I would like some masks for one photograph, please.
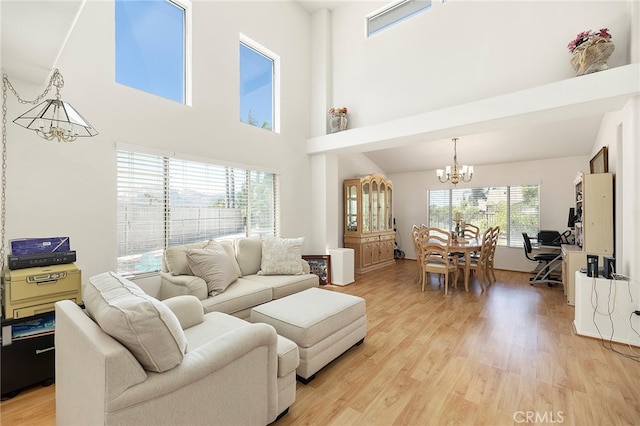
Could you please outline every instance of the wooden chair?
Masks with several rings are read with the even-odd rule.
[[[464,234],[465,238],[478,238],[480,234],[480,228],[472,224],[466,223],[463,229],[464,229]]]
[[[412,237],[414,244],[415,256],[416,254],[417,273],[416,278],[421,285],[422,282],[422,273],[421,260],[420,262],[421,256],[421,249],[419,237],[419,232],[421,228],[416,225],[412,225]]]
[[[448,295],[449,275],[453,273],[453,285],[457,288],[458,272],[458,258],[448,253],[451,238],[449,233],[444,231],[445,236],[442,236],[440,232],[435,231],[431,234],[420,232],[422,277],[422,290],[423,292],[430,272],[439,274],[439,284],[440,282],[440,275],[444,275],[445,287],[445,295]]]
[[[487,228],[482,236],[482,243],[480,253],[475,257],[470,257],[470,262],[469,267],[472,272],[476,271],[477,278],[483,291],[486,289],[485,278],[490,285],[489,268],[489,258],[493,241],[493,228]],[[465,259],[460,257],[458,264],[459,269],[465,269]]]
[[[500,228],[501,227],[497,226],[492,228],[492,235],[491,233],[492,242],[490,250],[488,259],[487,268],[489,279],[489,286],[496,281],[496,278],[494,268],[494,259],[497,245],[499,238]]]

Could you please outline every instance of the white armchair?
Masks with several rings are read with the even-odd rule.
[[[196,424],[269,424],[295,400],[295,371],[298,361],[297,345],[277,335],[273,328],[265,324],[253,324],[219,312],[203,315],[202,305],[195,296],[180,296],[161,303],[174,313],[186,338],[186,351],[177,365],[162,372],[150,371],[141,364],[139,355],[104,331],[93,318],[71,301],[56,302],[56,419],[58,425],[90,425],[129,424],[133,425]],[[162,353],[165,357],[164,348],[154,348]],[[154,334],[151,345],[157,342]]]

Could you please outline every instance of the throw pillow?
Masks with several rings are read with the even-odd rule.
[[[187,261],[194,275],[203,279],[207,284],[209,295],[214,296],[225,291],[230,284],[236,281],[239,276],[237,264],[227,253],[220,243],[211,242],[206,249],[195,249],[187,251]]]
[[[163,372],[173,368],[182,362],[187,346],[187,339],[175,314],[163,303],[148,295],[134,283],[112,272],[106,272],[90,278],[83,286],[83,298],[86,309],[92,319],[108,334],[125,346],[147,371]]]
[[[181,275],[192,275],[192,271],[190,270],[187,262],[186,253],[188,248],[204,248],[209,242],[204,243],[172,246],[166,248],[164,252],[164,260],[167,266],[168,272],[172,275],[176,276]]]
[[[261,269],[257,274],[266,275],[292,275],[303,274],[302,261],[302,247],[305,237],[285,239],[287,238],[264,237],[262,241],[262,254]]]

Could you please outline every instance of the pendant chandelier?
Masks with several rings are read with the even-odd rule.
[[[34,130],[40,137],[48,141],[56,139],[60,142],[73,142],[79,137],[91,137],[99,134],[71,105],[61,99],[60,89],[64,86],[64,81],[60,72],[56,69],[53,73],[47,88],[35,101],[26,101],[22,99],[8,81],[7,76],[3,74],[3,83],[18,99],[20,103],[28,103],[35,104],[45,96],[54,85],[56,89],[56,99],[47,99],[15,119],[14,123],[30,130]]]
[[[444,169],[437,169],[436,171],[438,179],[442,183],[450,182],[455,185],[461,182],[470,182],[474,172],[474,166],[463,165],[459,170],[457,160],[457,144],[458,138],[453,138],[454,146],[454,155],[453,159],[454,161],[453,166],[448,166]]]

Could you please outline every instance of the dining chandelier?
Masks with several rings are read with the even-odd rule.
[[[464,165],[458,170],[457,155],[457,144],[458,138],[453,138],[454,146],[454,156],[453,158],[454,162],[453,166],[448,166],[444,169],[437,169],[436,171],[438,179],[442,183],[450,182],[455,185],[461,182],[470,182],[473,176],[474,170],[473,166]]]
[[[6,74],[3,75],[3,89],[8,89],[17,97],[19,102],[25,104],[35,104],[44,98],[54,85],[56,89],[55,99],[47,99],[15,119],[14,123],[36,132],[38,136],[48,141],[55,139],[59,142],[73,142],[79,137],[91,137],[99,134],[71,105],[61,99],[60,90],[64,85],[64,80],[60,72],[55,69],[44,92],[33,101],[23,100],[8,80]]]

